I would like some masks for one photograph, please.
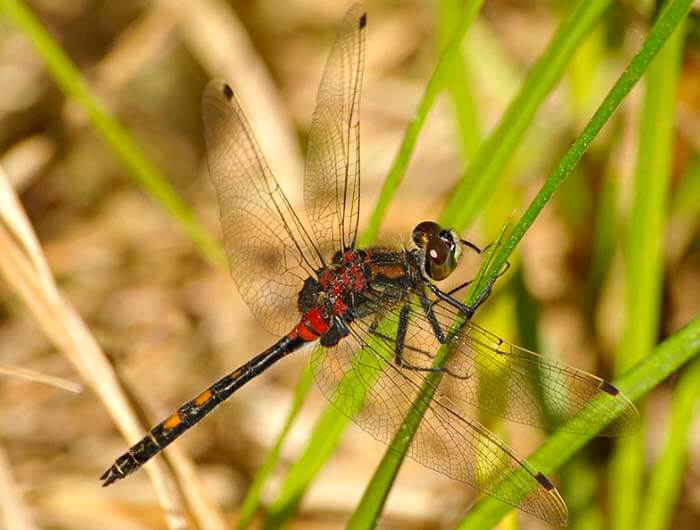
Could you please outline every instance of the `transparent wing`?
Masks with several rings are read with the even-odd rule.
[[[360,175],[359,132],[359,114],[360,96],[363,72],[366,15],[362,6],[356,3],[346,14],[339,28],[335,44],[329,56],[318,92],[317,103],[310,128],[306,158],[304,190],[305,203],[311,226],[324,255],[349,247],[354,246],[359,213]]]
[[[632,402],[610,383],[589,373],[559,363],[530,351],[511,344],[470,321],[457,333],[450,338],[450,327],[459,315],[458,311],[443,302],[427,299],[428,303],[420,303],[416,296],[409,304],[404,353],[407,364],[421,368],[430,367],[441,344],[440,333],[454,345],[454,350],[446,364],[447,372],[441,381],[439,391],[452,399],[513,421],[549,430],[603,436],[622,436],[637,433],[640,423],[639,413]],[[399,322],[400,314],[393,309],[385,312],[385,318],[394,322]],[[600,426],[614,416],[614,420],[601,430]]]
[[[210,175],[219,199],[224,244],[228,255],[232,276],[242,297],[263,326],[274,334],[286,333],[298,320],[297,297],[305,279],[321,268],[323,263],[317,250],[272,174],[255,139],[239,103],[231,87],[222,81],[211,81],[204,91],[202,106]]]
[[[558,525],[566,524],[568,516],[566,505],[550,481],[525,461],[518,458],[514,452],[479,423],[462,415],[444,395],[431,396],[425,380],[425,373],[399,368],[393,361],[393,342],[378,338],[368,323],[357,321],[353,323],[353,335],[330,351],[316,351],[312,357],[312,366],[315,379],[323,394],[342,412],[375,438],[385,443],[390,443],[405,419],[421,420],[408,449],[409,456],[427,467],[468,484],[506,503],[519,508],[539,518]],[[502,482],[508,477],[508,483]]]

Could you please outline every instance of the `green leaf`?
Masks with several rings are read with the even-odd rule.
[[[437,95],[444,86],[446,79],[452,70],[455,59],[460,56],[461,45],[464,35],[478,13],[484,0],[470,0],[464,9],[449,44],[443,53],[426,87],[423,95],[419,103],[414,117],[407,128],[400,147],[384,182],[377,202],[365,230],[357,242],[360,247],[369,245],[376,237],[389,204],[400,184],[408,166],[419,134]]]
[[[634,401],[644,396],[670,375],[676,372],[686,363],[700,354],[700,318],[696,318],[687,325],[656,347],[653,354],[640,361],[622,377],[614,383],[627,397]],[[559,432],[552,435],[530,456],[529,461],[545,473],[552,473],[564,463],[589,441],[593,437]],[[456,528],[460,530],[484,530],[493,526],[512,508],[491,497],[484,497],[474,507]]]
[[[476,153],[481,141],[481,127],[473,88],[467,65],[467,60],[464,54],[459,54],[452,62],[452,67],[447,79],[447,88],[453,102],[460,139],[462,156],[465,162]],[[439,0],[439,22],[438,31],[441,50],[448,42],[455,29],[455,22],[458,21],[463,0]]]
[[[492,262],[488,267],[488,271],[481,278],[480,286],[472,290],[466,304],[473,302],[480,288],[494,280],[505,265],[510,254],[552,196],[557,187],[569,174],[597,134],[644,72],[663,45],[683,19],[690,7],[692,0],[675,0],[660,17],[640,49],[618,81],[611,90],[588,124],[550,176],[502,248],[498,249]],[[353,530],[372,527],[378,516],[403,458],[418,425],[412,412],[402,425],[367,487],[366,491],[351,520]],[[442,349],[436,357],[436,367],[446,359],[447,352]],[[413,404],[422,415],[425,399],[420,399]],[[435,384],[424,387],[429,396],[434,391]],[[434,373],[425,378],[439,377],[440,373]]]
[[[440,219],[443,225],[450,226],[460,232],[472,221],[491,196],[501,173],[518,146],[541,104],[561,77],[575,51],[602,15],[611,0],[578,0],[570,10],[543,53],[531,69],[520,91],[512,101],[496,128],[482,144],[465,174],[452,194]]]
[[[687,14],[692,4],[692,0],[672,0],[656,22],[639,50],[607,95],[583,130],[556,166],[512,232],[495,258],[491,272],[494,276],[503,268],[509,256],[552,196],[561,182],[566,178],[576,165],[597,135],[619,106],[629,92],[639,80],[644,72],[663,45]]]
[[[78,70],[61,48],[21,0],[3,0],[0,4],[0,12],[13,23],[30,41],[44,62],[51,76],[64,93],[73,100],[85,112],[94,128],[124,165],[131,178],[158,202],[175,221],[179,223],[199,252],[207,261],[221,268],[226,268],[226,260],[222,248],[211,239],[206,230],[196,219],[192,211],[153,164],[147,160],[124,127],[115,119],[90,91],[84,82]]]
[[[359,239],[359,246],[369,245],[375,237],[387,208],[403,178],[419,133],[430,109],[438,93],[443,87],[451,66],[458,55],[464,35],[481,7],[483,0],[472,0],[466,6],[450,41],[436,67],[418,105],[414,118],[407,128],[403,141],[386,179],[367,228]],[[268,508],[268,515],[263,528],[270,530],[281,527],[284,523],[295,511],[308,486],[333,452],[349,420],[333,406],[329,404],[316,424],[304,452],[289,470],[278,495]],[[280,436],[276,444],[283,443]]]
[[[671,410],[670,423],[666,443],[661,454],[652,471],[642,517],[640,518],[642,530],[664,530],[671,527],[675,505],[682,486],[683,472],[687,462],[688,452],[687,440],[700,403],[700,360],[694,360],[682,376],[675,387]]]
[[[618,374],[651,352],[658,337],[664,265],[664,226],[667,218],[673,147],[676,88],[684,34],[681,26],[671,37],[650,66],[646,79],[644,99],[642,106],[638,155],[632,201],[632,212],[625,233],[624,265],[625,297],[625,325],[615,361]],[[618,441],[612,460],[610,479],[610,512],[611,526],[619,530],[635,530],[639,523],[645,458],[644,435]],[[662,16],[668,16],[672,3],[669,8]]]
[[[310,365],[307,365],[295,390],[292,405],[284,424],[275,441],[265,458],[263,464],[257,472],[254,479],[247,492],[241,507],[237,526],[238,530],[243,530],[249,526],[253,519],[259,505],[263,487],[278,460],[282,445],[303,404],[305,399],[309,392],[313,377]]]

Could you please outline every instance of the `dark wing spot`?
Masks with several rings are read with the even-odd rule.
[[[620,392],[615,386],[608,382],[603,380],[600,384],[600,388],[605,392],[613,396],[617,396]]]
[[[360,18],[359,21],[359,28],[361,29],[365,27],[367,22],[367,17],[366,13],[363,13]]]
[[[546,489],[549,491],[554,490],[554,486],[551,482],[545,475],[540,472],[538,472],[535,476],[536,480]]]
[[[225,97],[229,100],[231,100],[233,96],[233,91],[229,84],[224,84],[223,89],[223,93]]]

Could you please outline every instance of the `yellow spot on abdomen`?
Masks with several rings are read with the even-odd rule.
[[[176,413],[167,418],[163,424],[166,429],[171,429],[178,426],[182,421],[179,415],[179,413]]]
[[[212,395],[212,394],[211,390],[207,389],[195,398],[194,401],[197,406],[201,406],[202,405],[211,399]]]

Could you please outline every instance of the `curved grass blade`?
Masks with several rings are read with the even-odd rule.
[[[658,336],[664,273],[664,228],[667,216],[674,142],[676,89],[684,34],[681,26],[671,37],[650,66],[645,82],[645,92],[641,112],[640,134],[632,203],[632,213],[625,231],[624,251],[625,319],[622,336],[615,360],[617,373],[621,372],[651,352]],[[610,478],[610,517],[612,527],[621,530],[635,530],[640,522],[641,496],[644,478],[645,458],[644,435],[617,440],[612,460]]]
[[[639,50],[602,102],[590,120],[557,165],[503,245],[495,260],[489,274],[495,276],[504,266],[512,252],[554,193],[559,185],[568,175],[576,165],[597,135],[619,106],[629,92],[639,80],[644,72],[663,45],[687,14],[692,4],[692,0],[671,0],[655,24]]]
[[[296,387],[292,404],[284,425],[266,456],[264,461],[248,490],[241,506],[237,528],[239,530],[243,530],[249,526],[253,519],[259,505],[263,487],[278,460],[282,445],[304,402],[312,384],[313,376],[310,364],[307,364],[301,378]]]
[[[652,354],[639,362],[622,377],[613,383],[633,401],[640,399],[668,377],[677,371],[686,363],[700,355],[700,318],[696,318],[683,328],[657,346]],[[589,436],[574,435],[560,432],[550,436],[528,459],[545,473],[552,473],[563,464],[593,437]],[[490,528],[498,522],[511,508],[492,498],[482,498],[456,528],[460,530],[482,530]]]
[[[460,55],[461,45],[465,34],[481,8],[484,0],[470,0],[466,5],[451,38],[434,70],[416,110],[414,117],[409,124],[404,135],[403,140],[382,187],[379,197],[365,230],[358,241],[358,246],[368,246],[376,237],[389,204],[402,180],[407,168],[419,134],[430,110],[438,94],[445,84],[447,77],[451,75],[454,61]]]
[[[467,300],[467,306],[488,282],[493,281],[505,265],[508,257],[539,213],[552,196],[557,187],[571,171],[597,134],[638,80],[661,48],[684,18],[693,0],[674,0],[661,15],[628,67],[608,94],[588,124],[558,165],[523,216],[502,248],[498,250],[487,272],[483,273],[482,282],[475,282],[476,286],[470,293]],[[399,430],[367,487],[364,495],[352,517],[350,527],[354,530],[373,527],[381,512],[382,507],[420,420],[406,418],[405,429]],[[441,366],[440,361],[444,363],[446,352],[440,352],[436,357],[436,366]],[[430,394],[434,386],[428,385],[423,389]],[[439,377],[439,373],[429,375]]]
[[[496,128],[481,145],[467,171],[451,195],[440,220],[443,225],[451,226],[460,233],[474,218],[493,192],[500,175],[518,145],[544,99],[562,76],[574,53],[610,4],[610,0],[578,0],[570,10],[538,61],[534,64],[516,97],[512,100]]]
[[[376,524],[397,474],[404,459],[409,446],[428,405],[428,400],[422,398],[413,403],[412,413],[407,415],[394,437],[391,445],[387,450],[368,485],[362,498],[352,515],[346,528],[350,530],[358,530],[374,528]],[[496,240],[486,252],[481,266],[467,296],[467,305],[475,301],[484,288],[490,288],[490,281],[486,275],[491,265],[491,259],[498,248],[505,232],[505,224]],[[443,373],[437,372],[431,372],[426,375],[421,394],[430,395],[438,385]],[[446,362],[452,350],[451,344],[447,344],[438,350],[433,366],[440,367]],[[465,324],[466,320],[454,322],[452,331],[461,328]]]
[[[180,226],[192,241],[202,257],[212,264],[222,268],[226,268],[226,260],[220,246],[211,239],[206,230],[196,219],[192,211],[153,164],[146,159],[127,131],[106,109],[90,91],[84,82],[79,71],[60,47],[21,0],[3,0],[0,4],[0,12],[14,24],[30,41],[44,62],[48,71],[62,91],[79,105],[89,118],[93,127],[124,165],[132,179],[157,201]]]
[[[695,412],[700,404],[700,360],[695,360],[682,375],[674,390],[670,422],[666,444],[658,460],[655,464],[649,480],[649,488],[647,492],[645,506],[640,522],[642,530],[664,530],[671,527],[674,507],[682,487],[683,475],[689,452],[687,442],[690,428],[695,418]]]
[[[458,54],[452,62],[452,67],[447,77],[447,89],[453,102],[457,126],[461,143],[461,150],[464,163],[475,155],[481,142],[482,134],[481,127],[473,85],[466,58],[463,54]],[[438,27],[438,38],[440,42],[441,49],[448,45],[455,28],[455,24],[459,19],[460,12],[463,4],[463,0],[440,0],[438,11],[439,22]]]
[[[387,208],[399,185],[408,165],[417,137],[438,93],[444,85],[445,79],[456,56],[458,56],[464,35],[481,7],[483,0],[471,0],[462,12],[462,17],[432,76],[418,105],[415,116],[407,128],[403,141],[385,182],[367,228],[359,239],[358,246],[369,245],[375,238]],[[264,528],[268,530],[280,527],[295,511],[309,484],[333,452],[348,421],[333,405],[329,403],[315,426],[308,443],[302,454],[290,469],[276,498],[269,506]],[[275,444],[282,443],[281,438]]]

